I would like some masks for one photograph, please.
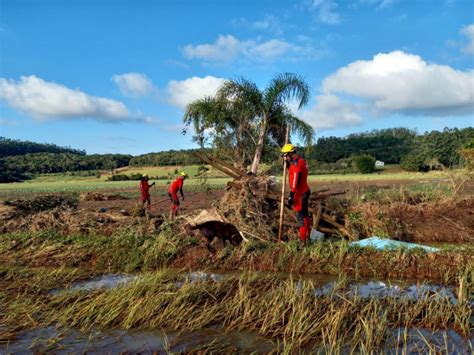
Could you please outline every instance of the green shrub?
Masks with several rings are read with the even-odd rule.
[[[376,162],[375,158],[369,155],[365,154],[363,155],[359,155],[352,158],[353,162],[357,168],[358,171],[364,174],[366,174],[371,173],[375,171],[375,162]]]
[[[417,172],[422,171],[428,171],[429,167],[427,163],[426,164],[426,159],[424,155],[420,153],[416,152],[412,152],[401,159],[400,166],[403,169],[407,171]]]
[[[308,169],[310,174],[343,174],[354,173],[358,171],[352,166],[352,161],[349,157],[344,159],[341,159],[333,163],[329,163],[320,161],[312,160],[308,161]]]

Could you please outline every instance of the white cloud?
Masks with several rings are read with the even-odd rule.
[[[229,35],[225,36],[219,35],[218,39],[212,44],[202,44],[194,46],[192,45],[186,45],[183,49],[184,56],[189,59],[195,59],[193,58],[215,61],[229,61],[233,59],[238,55],[241,50],[242,42],[233,36]]]
[[[324,95],[316,96],[316,103],[310,110],[301,110],[298,114],[299,117],[308,123],[317,131],[327,130],[343,126],[348,127],[360,124],[362,120],[358,112],[357,106],[351,103],[341,101],[341,99],[335,95],[328,94]]]
[[[474,24],[472,24],[467,26],[463,27],[460,33],[466,37],[468,41],[467,45],[463,48],[464,53],[474,54]]]
[[[12,108],[27,114],[39,120],[86,118],[90,118],[105,122],[134,121],[150,122],[152,118],[139,115],[135,116],[131,116],[127,108],[122,102],[106,98],[98,97],[89,95],[77,89],[73,90],[63,85],[52,82],[45,81],[33,75],[21,77],[19,81],[0,78],[0,97]]]
[[[283,33],[281,24],[278,18],[273,15],[265,15],[262,19],[258,20],[252,22],[245,18],[234,19],[231,24],[235,27],[248,29],[256,31],[266,31],[271,33],[274,35],[280,35]]]
[[[223,83],[226,79],[211,76],[207,76],[202,78],[198,77],[193,77],[180,81],[173,80],[169,82],[167,88],[168,102],[175,106],[179,107],[183,109],[191,102],[205,97],[206,96],[214,96],[217,90]]]
[[[208,61],[221,62],[229,62],[236,59],[242,59],[250,61],[270,61],[280,57],[286,56],[290,59],[307,58],[314,58],[320,54],[307,43],[303,46],[293,44],[283,40],[277,39],[273,39],[265,41],[245,40],[241,40],[231,35],[219,35],[216,41],[212,44],[186,45],[183,49],[184,56],[189,59],[200,59]]]
[[[431,64],[424,61],[418,56],[399,51],[395,51],[387,54],[379,54],[367,61],[356,61],[338,70],[323,81],[322,88],[322,94],[316,97],[314,106],[309,109],[296,110],[296,105],[290,105],[294,113],[309,123],[318,131],[357,125],[362,123],[362,117],[369,118],[386,116],[391,114],[412,115],[430,115],[436,117],[441,117],[461,115],[469,115],[474,116],[474,71],[459,71],[447,66]]]
[[[132,72],[119,75],[113,75],[112,80],[119,88],[121,92],[124,96],[131,97],[139,97],[146,96],[153,91],[153,85],[151,81],[145,74],[137,73]]]
[[[380,9],[387,8],[394,4],[397,0],[359,0],[359,3],[363,5],[366,5],[375,7],[376,9]]]
[[[340,23],[340,16],[337,10],[338,4],[333,0],[312,0],[310,4],[310,9],[316,12],[316,17],[317,21],[325,24],[332,25],[336,25]]]
[[[344,94],[367,100],[380,112],[394,112],[440,116],[460,114],[472,114],[474,109],[474,71],[459,71],[447,66],[427,63],[421,57],[400,51],[396,51],[386,54],[378,54],[368,61],[356,61],[340,69],[323,81],[323,93],[328,94]]]

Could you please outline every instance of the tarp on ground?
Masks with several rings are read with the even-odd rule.
[[[388,239],[381,238],[374,235],[373,237],[350,243],[351,246],[368,247],[372,247],[378,250],[386,250],[402,248],[409,249],[420,248],[428,252],[437,252],[440,250],[437,248],[431,247],[418,244],[399,241]]]

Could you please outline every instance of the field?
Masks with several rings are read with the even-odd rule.
[[[285,242],[279,243],[272,237],[264,238],[257,226],[244,225],[228,216],[246,240],[237,246],[227,240],[224,224],[204,229],[191,227],[201,210],[223,210],[234,202],[240,204],[235,194],[229,201],[228,178],[190,179],[185,182],[186,199],[182,203],[181,216],[174,220],[168,219],[169,203],[165,197],[168,180],[158,180],[152,194],[152,202],[160,202],[147,212],[139,207],[137,181],[108,182],[103,179],[50,175],[19,184],[0,185],[0,219],[0,351],[18,351],[30,346],[33,351],[58,351],[145,352],[152,349],[164,352],[229,352],[285,353],[396,352],[468,353],[473,351],[474,237],[474,185],[467,172],[404,173],[392,168],[370,175],[319,175],[310,177],[311,190],[346,191],[326,201],[337,219],[355,240],[373,235],[438,247],[438,253],[428,253],[420,249],[379,250],[352,246],[347,237],[335,234],[301,249],[292,228],[285,228]],[[130,173],[162,174],[165,169],[126,169]],[[255,211],[248,207],[246,214],[250,216]]]

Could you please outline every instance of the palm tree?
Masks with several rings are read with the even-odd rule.
[[[306,144],[311,142],[314,131],[308,124],[291,114],[288,104],[290,100],[294,99],[298,101],[298,108],[301,108],[308,103],[310,94],[310,89],[308,85],[301,76],[290,73],[282,73],[273,78],[267,88],[263,91],[259,90],[255,83],[242,78],[226,81],[217,92],[217,96],[218,100],[223,99],[234,102],[243,102],[247,108],[246,113],[250,115],[249,120],[256,123],[258,132],[258,136],[254,155],[251,168],[252,173],[256,174],[261,159],[265,141],[269,137],[275,139],[280,145],[282,142],[282,132],[289,123],[293,133],[298,133]]]
[[[244,166],[246,161],[249,161],[248,156],[248,146],[254,134],[252,124],[248,117],[252,117],[253,113],[249,111],[249,107],[243,102],[234,100],[230,101],[225,98],[209,97],[197,100],[187,105],[184,116],[184,123],[188,126],[192,125],[195,132],[194,138],[203,149],[206,138],[206,132],[212,137],[214,146],[218,147],[220,151],[231,151],[231,157],[237,165]]]

